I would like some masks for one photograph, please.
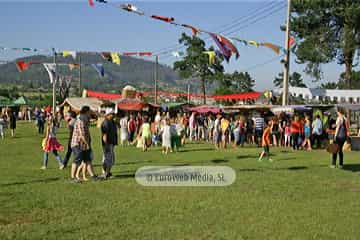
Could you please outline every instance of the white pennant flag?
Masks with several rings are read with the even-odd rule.
[[[56,64],[52,63],[43,63],[43,65],[47,71],[49,75],[50,81],[50,83],[53,83],[55,78],[56,70]]]

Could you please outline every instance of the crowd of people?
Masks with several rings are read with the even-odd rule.
[[[101,113],[99,126],[101,130],[101,139],[103,154],[103,163],[101,179],[106,179],[112,176],[111,169],[115,161],[114,147],[119,144],[121,146],[134,145],[146,152],[152,146],[161,145],[163,154],[168,154],[175,151],[188,142],[207,142],[214,145],[214,149],[221,149],[241,147],[252,145],[264,148],[259,157],[260,162],[265,154],[271,162],[270,147],[290,147],[294,150],[305,150],[310,151],[314,148],[321,148],[326,139],[339,145],[339,151],[332,156],[331,168],[336,166],[337,154],[339,155],[339,167],[343,167],[343,146],[349,134],[349,121],[345,118],[343,110],[339,109],[337,118],[330,120],[325,128],[319,114],[312,119],[307,114],[302,117],[296,115],[291,117],[284,114],[276,116],[266,116],[259,114],[252,117],[227,115],[228,114],[182,113],[171,114],[167,112],[159,112],[154,116],[138,113],[131,113],[115,114],[113,110],[109,109]],[[59,165],[60,170],[66,168],[73,154],[73,159],[71,167],[71,179],[75,182],[91,179],[96,180],[100,178],[94,172],[92,163],[93,157],[90,132],[90,110],[89,106],[83,106],[78,115],[70,111],[64,117],[60,112],[55,115],[45,109],[35,108],[32,115],[36,122],[39,134],[45,136],[42,142],[43,153],[43,163],[41,169],[47,169],[49,153],[53,154]],[[3,139],[5,135],[4,131],[9,120],[13,137],[15,133],[17,116],[15,112],[10,110],[0,115],[0,134]],[[58,152],[66,149],[57,141],[56,134],[63,117],[69,130],[66,153],[63,160]]]

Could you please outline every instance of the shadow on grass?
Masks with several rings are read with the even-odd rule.
[[[115,179],[122,179],[126,178],[124,179],[129,178],[135,178],[135,172],[131,172],[133,173],[124,173],[116,175],[114,175]]]
[[[190,152],[205,151],[210,151],[215,149],[213,148],[200,148],[196,149],[182,149],[178,152]]]
[[[345,164],[343,167],[343,169],[348,171],[355,172],[360,172],[360,164]]]
[[[264,171],[261,169],[257,169],[250,168],[246,169],[239,169],[236,171],[243,172],[255,172]]]
[[[46,183],[50,182],[57,181],[61,178],[57,177],[55,178],[39,179],[27,181],[21,182],[16,182],[10,183],[0,184],[0,186],[4,187],[9,186],[23,185],[27,184],[38,183]]]
[[[228,160],[222,159],[214,159],[210,161],[213,163],[221,163],[230,162]]]
[[[255,159],[259,158],[259,154],[251,155],[252,154],[248,154],[246,155],[240,155],[235,158],[240,159],[250,159],[257,158]]]

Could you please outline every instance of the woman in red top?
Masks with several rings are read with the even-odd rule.
[[[299,150],[299,138],[301,131],[302,128],[301,123],[298,116],[295,116],[292,122],[291,123],[291,130],[292,144],[294,151],[295,149]]]

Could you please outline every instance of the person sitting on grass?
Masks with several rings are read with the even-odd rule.
[[[267,125],[264,131],[263,130],[262,140],[262,144],[263,150],[260,155],[259,160],[260,161],[262,161],[263,156],[266,154],[268,158],[268,159],[271,163],[273,161],[270,157],[269,144],[270,146],[270,138],[272,123],[272,121],[270,120]]]
[[[43,148],[44,152],[43,165],[41,168],[43,170],[47,169],[48,160],[48,156],[49,152],[53,152],[54,155],[59,164],[59,168],[61,171],[64,167],[62,160],[59,154],[58,155],[58,151],[63,151],[64,147],[57,141],[56,136],[56,130],[57,126],[55,118],[52,117],[54,116],[49,116],[48,121],[48,125],[46,131],[46,135],[43,141]]]
[[[87,169],[90,175],[93,180],[97,180],[97,176],[94,174],[93,167],[91,163],[92,158],[91,141],[90,133],[89,129],[90,109],[88,106],[83,106],[80,111],[80,115],[76,121],[74,125],[73,136],[72,135],[71,145],[73,153],[73,159],[74,159],[71,170],[71,180],[77,183],[80,182],[79,174],[82,169],[83,175],[83,180],[87,180],[85,174]]]

